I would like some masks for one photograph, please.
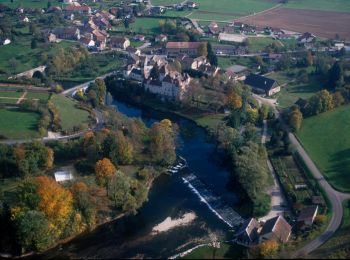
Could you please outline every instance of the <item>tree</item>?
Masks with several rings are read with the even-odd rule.
[[[33,250],[40,251],[47,249],[53,242],[54,240],[52,233],[49,227],[49,223],[45,216],[42,212],[32,210],[27,212],[16,222],[17,232],[17,236],[19,243],[25,251]]]
[[[201,43],[199,46],[197,51],[199,56],[203,56],[207,57],[208,56],[208,52],[207,43]]]
[[[299,130],[301,126],[303,117],[301,112],[300,112],[299,108],[296,107],[295,106],[290,114],[289,119],[289,124],[293,131],[295,132]]]
[[[122,172],[121,171],[117,171],[111,178],[111,179],[108,185],[108,192],[109,196],[113,201],[115,205],[115,207],[119,207],[122,208],[126,200],[127,195],[130,193],[130,181],[126,175]]]
[[[270,259],[276,255],[278,251],[279,247],[278,243],[276,241],[272,240],[267,240],[269,241],[262,242],[262,243],[258,245],[253,247],[250,251],[254,258],[257,258]]]
[[[31,49],[36,49],[37,47],[37,39],[35,38],[33,38],[31,42]]]
[[[150,141],[150,152],[154,160],[162,164],[170,164],[174,161],[176,157],[175,148],[175,134],[173,130],[171,121],[166,119],[158,123],[153,124],[151,128],[149,133]]]
[[[107,187],[108,183],[110,179],[115,173],[117,169],[116,168],[113,164],[108,158],[105,158],[96,162],[95,167],[96,181],[98,185],[105,187]]]
[[[51,1],[48,1],[47,4],[47,9],[49,9],[50,8],[52,4],[51,5]]]
[[[53,229],[54,234],[58,237],[62,235],[73,209],[73,199],[72,195],[70,191],[64,188],[54,180],[46,176],[40,176],[36,178],[38,184],[38,188],[37,193],[40,197],[40,201],[38,207],[40,211],[44,213]]]
[[[46,169],[51,169],[53,167],[54,159],[54,153],[53,149],[49,148],[47,148],[47,154]]]
[[[218,61],[217,57],[212,48],[212,46],[210,42],[208,42],[207,47],[208,55],[208,59],[211,65],[214,66],[218,66]]]
[[[338,107],[344,104],[345,102],[345,100],[342,94],[340,94],[342,93],[338,91],[334,93],[333,92],[332,96],[334,107]]]
[[[233,92],[228,96],[227,101],[227,103],[228,107],[232,110],[236,110],[242,108],[243,103],[242,100],[241,96],[240,96],[234,92]]]
[[[332,67],[329,71],[329,81],[328,83],[331,88],[331,89],[335,89],[337,87],[341,87],[344,83],[344,74],[342,65],[338,62],[335,62]]]
[[[114,164],[123,164],[121,165],[131,164],[133,160],[133,148],[132,144],[128,141],[122,132],[119,131],[115,134],[109,135],[109,138],[106,139],[106,142],[109,142],[108,154],[110,159],[111,159]]]
[[[9,64],[12,69],[12,72],[15,73],[16,73],[17,68],[19,64],[18,60],[14,58],[12,58],[9,60]]]

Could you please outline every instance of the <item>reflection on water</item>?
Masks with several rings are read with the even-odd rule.
[[[186,173],[178,173],[171,176],[166,175],[158,177],[150,191],[149,199],[135,216],[128,216],[116,221],[102,226],[90,233],[79,237],[63,246],[61,250],[56,249],[49,253],[50,256],[56,256],[114,258],[146,257],[151,258],[164,258],[186,250],[200,243],[208,242],[208,232],[215,231],[226,235],[230,228],[214,214],[209,209],[188,187],[181,178]],[[236,201],[234,194],[225,189],[230,173],[213,159],[215,152],[215,145],[207,141],[207,136],[204,130],[198,127],[190,121],[171,117],[170,119],[178,124],[180,132],[178,139],[177,153],[186,159],[189,167],[189,171],[194,173],[206,186],[225,201],[233,205]],[[152,236],[152,228],[163,221],[168,217],[176,218],[188,212],[194,212],[197,217],[190,225],[176,228],[169,231]],[[130,117],[140,117],[148,127],[165,116],[151,111],[146,111],[115,101],[114,104],[120,112]]]

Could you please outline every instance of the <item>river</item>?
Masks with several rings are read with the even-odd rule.
[[[49,255],[54,256],[80,258],[129,258],[133,257],[142,258],[166,258],[190,248],[200,243],[208,242],[208,233],[217,232],[223,239],[229,232],[230,228],[210,210],[182,179],[183,173],[179,172],[172,175],[163,175],[156,179],[149,193],[149,199],[135,216],[128,216],[104,225],[89,233],[81,236],[62,246],[62,248],[51,251]],[[179,134],[177,140],[177,154],[185,158],[188,164],[188,171],[192,172],[214,193],[233,206],[237,201],[236,196],[226,188],[229,177],[229,172],[220,161],[218,154],[215,150],[215,145],[209,141],[206,132],[189,120],[170,116],[171,120],[179,125]],[[154,111],[145,111],[118,101],[114,101],[117,110],[129,117],[140,117],[146,125],[150,126],[155,122],[165,118],[165,115]],[[188,212],[193,212],[197,217],[191,224],[173,229],[167,232],[151,235],[152,228],[163,221],[168,217],[177,218]]]

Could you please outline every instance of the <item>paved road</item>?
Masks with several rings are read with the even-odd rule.
[[[291,142],[299,153],[302,158],[306,164],[312,174],[319,184],[325,191],[329,199],[332,206],[332,216],[328,226],[324,232],[318,237],[302,248],[295,252],[294,256],[292,256],[296,258],[308,255],[319,247],[332,237],[341,224],[343,213],[342,202],[347,199],[350,199],[350,194],[338,192],[328,183],[322,174],[305,150],[293,133],[289,133],[288,135]],[[259,103],[263,103],[268,105],[273,108],[273,109],[281,122],[284,123],[282,118],[279,113],[276,107],[276,100],[268,99],[255,95],[253,95]]]
[[[73,96],[71,95],[77,91],[77,90],[81,89],[86,88],[92,83],[97,79],[95,79],[90,81],[89,81],[72,88],[66,90],[62,92],[63,95],[68,96]],[[114,74],[116,72],[111,72],[106,74],[105,74],[99,77],[96,78],[99,78],[104,79],[109,76]]]

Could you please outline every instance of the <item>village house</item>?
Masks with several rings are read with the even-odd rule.
[[[126,48],[126,50],[129,54],[130,55],[135,55],[140,56],[141,54],[141,50],[138,49],[130,46]]]
[[[234,65],[226,69],[225,75],[226,75],[228,79],[235,80],[245,80],[247,72],[248,72],[248,68],[244,66],[238,65]]]
[[[155,37],[155,42],[166,42],[168,40],[167,35],[163,34],[160,34]]]
[[[216,44],[212,44],[212,48],[213,52],[217,55],[221,55],[225,56],[225,55],[229,56],[230,55],[234,55],[236,54],[236,50],[237,48],[233,45]]]
[[[46,37],[47,41],[50,43],[57,43],[57,38],[55,34],[50,32],[49,32],[47,36]]]
[[[152,80],[154,79],[145,80],[144,84],[145,90],[146,90],[163,98],[173,100],[182,100],[185,93],[190,82],[190,78],[186,73],[183,77],[181,74],[176,75],[178,76],[172,77],[170,75],[166,75],[163,79],[164,80]]]
[[[259,233],[260,226],[259,222],[254,218],[251,218],[250,220],[245,223],[237,233],[235,237],[235,239],[236,243],[245,246],[249,247],[258,243]]]
[[[145,41],[145,36],[140,34],[135,35],[133,38],[135,41],[141,41],[139,42]]]
[[[92,36],[91,34],[89,35],[90,34],[86,34],[82,36],[81,37],[79,41],[81,44],[89,49],[91,49],[95,47],[95,41],[94,41]]]
[[[296,40],[298,40],[298,44],[303,45],[313,43],[316,37],[316,36],[308,32],[307,32],[303,34]]]
[[[218,22],[212,21],[208,26],[209,33],[211,33],[213,35],[218,35],[221,31],[221,29],[217,23]]]
[[[179,61],[181,65],[183,70],[190,70],[190,69],[194,70],[198,70],[201,65],[209,63],[205,56],[201,56],[196,58],[192,58],[186,55],[181,55],[176,59]]]
[[[28,17],[24,15],[20,15],[19,18],[20,21],[26,23],[28,23],[30,21]]]
[[[301,210],[301,211],[299,214],[297,221],[297,225],[302,229],[304,229],[312,227],[314,221],[317,215],[318,211],[318,206],[316,205],[312,205],[314,206],[309,206]]]
[[[57,37],[61,39],[74,40],[79,40],[80,38],[80,30],[76,27],[66,27],[64,28],[60,28],[55,30],[54,33]]]
[[[79,6],[71,4],[71,5],[66,6],[65,8],[65,12],[68,14],[83,14],[90,15],[91,13],[91,8],[88,6]]]
[[[267,77],[255,74],[251,74],[246,77],[246,78],[244,83],[252,87],[254,91],[260,94],[264,94],[267,96],[271,96],[280,91],[281,89],[279,85],[276,80],[268,78]]]
[[[166,9],[165,7],[161,6],[152,6],[150,10],[151,14],[161,14],[165,13]]]
[[[277,216],[271,219],[270,219],[264,224],[262,229],[260,233],[259,240],[260,243],[269,240],[274,240],[278,242],[284,243],[288,242],[288,241],[290,237],[292,228],[285,219],[281,216]]]
[[[202,43],[200,42],[168,42],[166,45],[166,52],[169,57],[176,57],[182,54],[185,54],[191,57],[197,57],[198,55],[198,49]]]
[[[110,47],[112,48],[116,48],[125,49],[130,46],[130,40],[126,37],[124,37],[114,36],[110,38],[109,43]]]

